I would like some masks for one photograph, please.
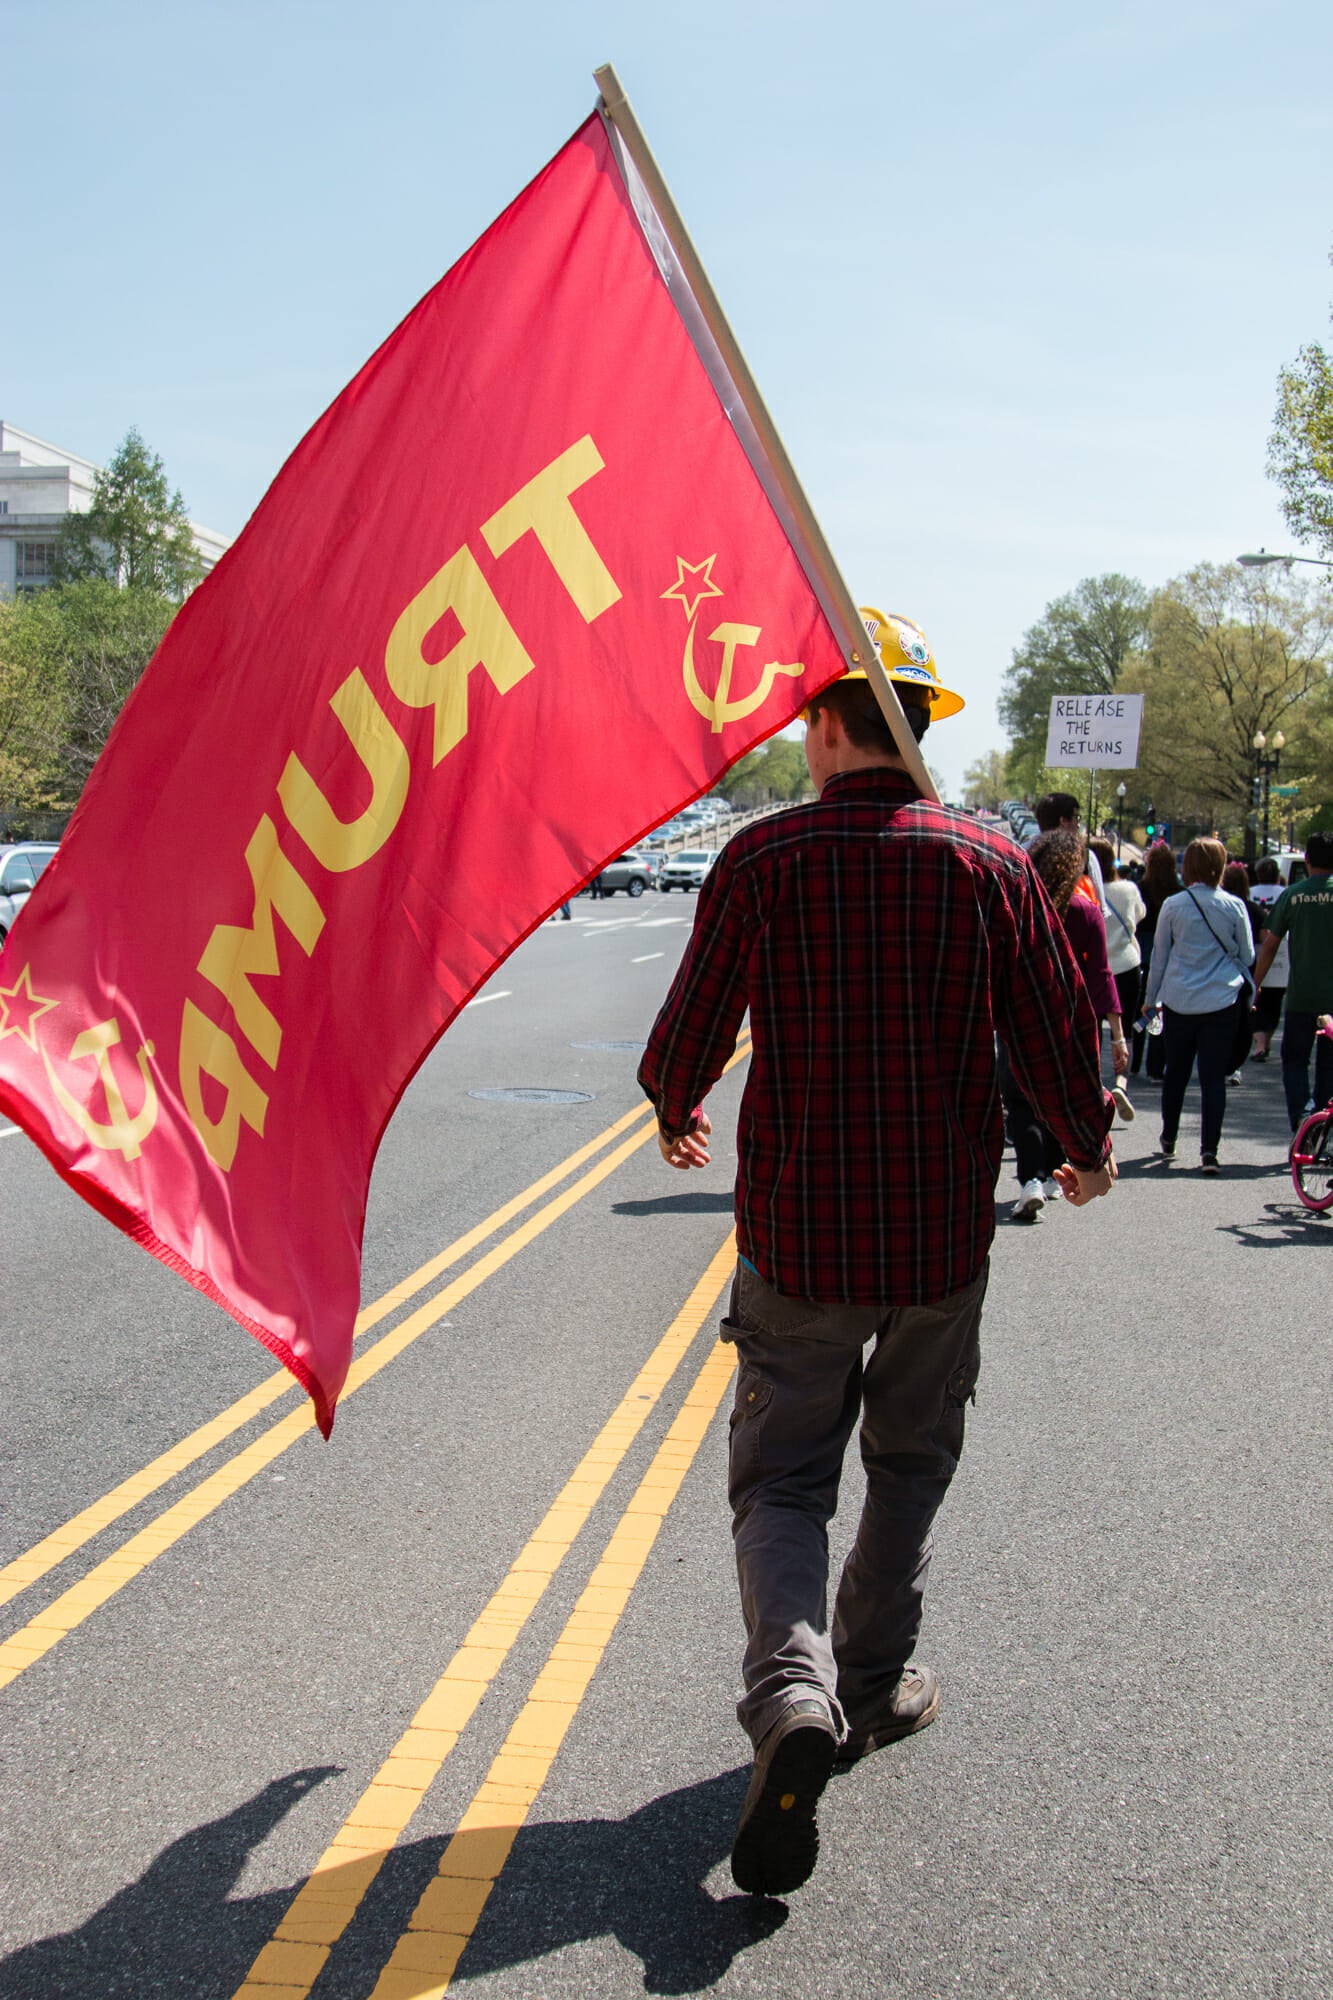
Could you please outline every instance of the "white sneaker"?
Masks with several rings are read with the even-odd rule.
[[[1042,1188],[1044,1199],[1047,1203],[1055,1203],[1061,1200],[1062,1192],[1059,1182],[1052,1176],[1043,1183]]]
[[[1126,1123],[1133,1122],[1135,1115],[1135,1109],[1125,1090],[1119,1084],[1110,1089],[1110,1094],[1121,1121]]]
[[[1041,1181],[1034,1179],[1022,1185],[1020,1195],[1013,1208],[1013,1219],[1023,1221],[1035,1221],[1045,1203],[1045,1198]]]

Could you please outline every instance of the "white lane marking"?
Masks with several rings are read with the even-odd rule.
[[[15,1126],[11,1126],[0,1129],[0,1138],[21,1135],[22,1128]]]
[[[688,918],[674,917],[665,917],[656,919],[643,920],[640,927],[647,928],[686,925],[692,921]]]
[[[643,963],[652,960],[658,959],[664,956],[664,952],[655,952],[636,957],[632,959],[631,963]]]
[[[473,1007],[488,1003],[492,1001],[512,997],[512,989],[486,994],[474,998],[467,1003],[467,1007]]]

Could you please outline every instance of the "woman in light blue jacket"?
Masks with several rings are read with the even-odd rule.
[[[1162,1005],[1166,1056],[1162,1096],[1161,1154],[1173,1156],[1186,1087],[1197,1057],[1202,1106],[1201,1170],[1212,1175],[1219,1172],[1218,1152],[1226,1104],[1226,1083],[1241,991],[1250,994],[1254,944],[1245,905],[1219,888],[1227,853],[1220,841],[1197,838],[1186,847],[1182,865],[1183,891],[1166,899],[1159,914],[1144,1006],[1145,1016]]]

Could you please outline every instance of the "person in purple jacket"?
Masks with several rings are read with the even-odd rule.
[[[1086,874],[1084,841],[1080,835],[1062,827],[1038,835],[1029,849],[1030,857],[1064,926],[1098,1018],[1109,1025],[1114,1069],[1118,1079],[1128,1071],[1129,1048],[1121,1018],[1119,993],[1109,967],[1105,922],[1096,893]],[[1020,1194],[1012,1212],[1015,1220],[1034,1222],[1048,1201],[1059,1199],[1060,1188],[1054,1176],[1067,1157],[1059,1140],[1042,1122],[1015,1078],[1007,1049],[1000,1043],[998,1069],[1008,1135],[1015,1152]],[[1133,1110],[1118,1083],[1112,1093],[1122,1117],[1132,1117]]]

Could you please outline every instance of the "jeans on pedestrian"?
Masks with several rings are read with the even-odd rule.
[[[1312,1012],[1293,1012],[1289,1007],[1285,1016],[1281,1046],[1282,1077],[1291,1132],[1295,1133],[1303,1121],[1310,1094],[1310,1059],[1312,1048],[1315,1053],[1315,1102],[1321,1108],[1333,1095],[1333,1044],[1327,1038],[1316,1035],[1316,1015]]]
[[[1226,1105],[1226,1081],[1235,1025],[1235,1008],[1229,1006],[1212,1012],[1192,1014],[1164,1007],[1165,1072],[1162,1095],[1162,1136],[1165,1143],[1175,1142],[1188,1083],[1197,1057],[1202,1113],[1200,1154],[1218,1153]]]
[[[738,1718],[756,1746],[791,1702],[821,1690],[838,1729],[868,1727],[886,1706],[919,1634],[933,1520],[962,1455],[965,1403],[974,1397],[980,1364],[979,1341],[987,1268],[967,1287],[935,1303],[917,1306],[834,1305],[784,1297],[741,1263],[720,1333],[737,1346],[739,1367],[731,1425],[729,1489],[740,1594],[747,1636]],[[836,1510],[844,1453],[859,1414],[866,1495],[854,1546],[843,1570],[829,1631],[827,1524]]]
[[[1248,985],[1233,1007],[1233,1037],[1227,1065],[1229,1072],[1240,1070],[1248,1059],[1252,1045],[1254,1032],[1254,1010]]]
[[[1128,1038],[1139,1013],[1144,989],[1145,977],[1142,966],[1138,965],[1113,975],[1120,1003],[1119,1011],[1121,1016],[1123,1034]]]
[[[1040,1120],[1034,1108],[1022,1090],[1014,1074],[1005,1042],[998,1040],[996,1046],[998,1081],[1005,1112],[1006,1132],[1015,1153],[1017,1177],[1021,1185],[1050,1178],[1066,1158],[1063,1146]]]

